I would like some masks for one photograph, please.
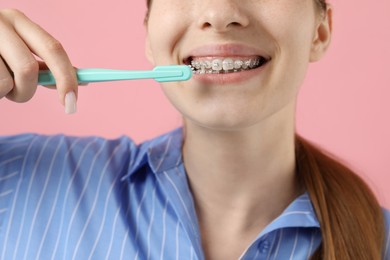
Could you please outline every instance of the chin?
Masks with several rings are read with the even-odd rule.
[[[185,121],[187,125],[190,124],[199,127],[211,130],[218,131],[237,131],[245,129],[252,126],[256,124],[256,120],[240,117],[208,117],[207,119],[205,118],[200,119],[190,118],[186,118]]]

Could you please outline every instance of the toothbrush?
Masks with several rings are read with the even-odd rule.
[[[123,70],[97,69],[77,69],[76,74],[77,74],[78,82],[81,84],[86,83],[99,82],[116,81],[125,80],[148,79],[154,79],[158,82],[163,82],[184,81],[189,80],[192,76],[192,70],[189,66],[185,65],[169,65],[167,66],[157,66],[152,70],[145,71]],[[51,85],[56,85],[55,80],[52,74],[49,70],[44,70],[39,72],[38,85],[46,86]]]

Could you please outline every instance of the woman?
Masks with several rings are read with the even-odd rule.
[[[147,58],[154,64],[188,64],[194,67],[196,75],[188,82],[162,84],[165,94],[183,116],[184,127],[136,147],[128,138],[112,140],[55,136],[24,135],[0,139],[1,190],[0,201],[0,259],[116,259],[120,258],[143,259],[383,259],[389,258],[388,233],[389,213],[383,212],[368,187],[352,172],[295,135],[294,117],[297,92],[303,80],[309,63],[321,59],[330,43],[332,11],[322,0],[241,1],[229,0],[201,1],[155,0],[149,3],[145,23],[147,31]],[[0,53],[5,63],[0,63],[1,95],[18,102],[26,101],[32,97],[36,88],[38,64],[30,52],[39,55],[55,75],[60,99],[68,112],[75,112],[77,88],[73,67],[60,44],[17,10],[3,10],[1,14],[0,32],[2,39]],[[13,71],[14,79],[10,76],[9,69]]]

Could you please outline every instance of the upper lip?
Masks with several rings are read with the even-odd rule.
[[[214,44],[212,45],[206,45],[195,48],[186,54],[184,56],[183,63],[187,63],[193,57],[240,57],[259,56],[265,58],[267,61],[271,59],[271,56],[264,50],[246,45],[240,44]]]

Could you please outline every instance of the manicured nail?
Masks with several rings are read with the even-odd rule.
[[[68,114],[72,114],[76,113],[77,109],[77,102],[75,93],[72,91],[70,92],[68,92],[65,97],[65,113]]]

